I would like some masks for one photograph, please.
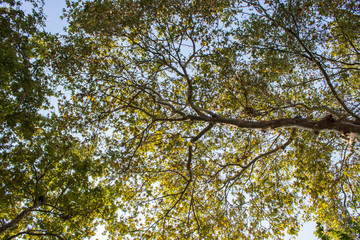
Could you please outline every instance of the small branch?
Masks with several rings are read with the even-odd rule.
[[[252,166],[259,160],[282,149],[284,149],[293,141],[295,134],[296,131],[293,129],[288,140],[283,144],[273,149],[259,155],[252,160],[247,164],[246,165],[241,167],[242,168],[240,172],[238,174],[231,178],[226,181],[228,182],[233,181],[235,182],[248,168]]]
[[[192,158],[193,148],[192,146],[189,146],[188,155],[188,160],[186,166],[188,173],[189,171],[190,178],[189,176],[188,182],[191,182],[193,178],[193,175],[191,167],[192,162]]]
[[[188,181],[185,187],[180,193],[174,194],[172,195],[180,195],[178,199],[176,201],[166,212],[162,217],[148,227],[145,231],[146,232],[151,228],[155,226],[157,224],[162,220],[166,218],[170,213],[179,203],[182,199],[187,190],[191,183],[191,179],[190,181]]]
[[[146,231],[153,227],[163,219],[165,219],[170,213],[180,202],[187,191],[190,185],[193,181],[193,173],[191,168],[193,152],[193,146],[191,145],[189,146],[188,155],[188,159],[186,165],[187,170],[189,173],[189,178],[185,180],[187,181],[186,185],[183,190],[179,193],[172,195],[180,195],[179,197],[172,206],[168,209],[164,215],[150,226],[148,228]],[[193,138],[192,137],[191,143],[193,143],[200,139],[203,135],[207,132],[216,124],[212,123],[211,123],[201,131],[198,135]]]
[[[358,116],[349,109],[341,98],[337,93],[332,83],[328,74],[320,62],[315,58],[314,53],[311,52],[299,36],[299,35],[295,33],[292,29],[290,29],[277,21],[277,20],[273,19],[261,5],[262,4],[258,4],[258,6],[264,13],[267,18],[278,25],[279,26],[285,31],[291,34],[298,42],[307,54],[311,61],[314,62],[324,77],[327,84],[331,91],[333,95],[340,104],[344,109],[347,112],[353,117],[357,120],[360,121],[360,117]]]
[[[55,237],[61,240],[64,240],[64,238],[63,238],[57,234],[53,233],[45,232],[41,230],[30,230],[22,232],[21,232],[15,235],[11,236],[5,240],[10,240],[15,238],[21,235],[25,235],[38,236],[50,236]]]
[[[210,130],[211,130],[211,129],[215,124],[213,123],[211,123],[201,131],[196,137],[192,138],[191,142],[193,143],[200,139],[204,134]]]

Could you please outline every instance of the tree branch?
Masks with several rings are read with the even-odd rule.
[[[21,235],[25,235],[38,236],[50,236],[55,237],[61,240],[65,239],[63,238],[57,234],[53,233],[45,232],[41,230],[27,230],[29,231],[19,232],[18,234],[11,236],[5,240],[10,240],[15,238]]]
[[[293,130],[288,140],[283,144],[277,147],[259,155],[252,160],[247,164],[246,165],[241,167],[242,168],[240,172],[235,176],[227,180],[227,182],[238,179],[243,173],[246,170],[260,159],[276,152],[282,149],[284,149],[293,141],[295,134],[295,130]]]
[[[320,120],[316,121],[305,118],[298,117],[264,121],[253,121],[241,120],[233,118],[216,117],[212,117],[193,115],[189,115],[188,118],[193,121],[198,121],[235,126],[239,128],[250,129],[266,130],[275,129],[287,129],[291,128],[302,129],[308,130],[316,133],[327,131],[332,132],[337,132],[345,134],[353,133],[356,137],[360,137],[360,125],[356,123],[341,119],[337,120],[332,118],[331,115],[327,116]]]
[[[1,234],[10,229],[16,227],[17,224],[32,211],[44,204],[44,200],[42,195],[41,200],[40,198],[35,201],[33,206],[26,208],[20,213],[11,221],[1,226],[0,227],[0,234]]]
[[[358,116],[349,109],[346,105],[343,100],[338,94],[335,89],[335,88],[332,83],[328,74],[320,62],[320,61],[315,58],[314,53],[311,52],[299,36],[298,34],[297,34],[291,29],[278,22],[278,21],[272,18],[261,5],[262,4],[258,4],[258,7],[260,7],[264,13],[267,18],[278,25],[285,31],[291,34],[298,42],[304,50],[308,55],[310,60],[315,63],[315,64],[323,75],[328,86],[333,95],[340,104],[344,109],[347,112],[353,117],[357,120],[360,121],[360,117]],[[295,25],[296,23],[294,19]]]

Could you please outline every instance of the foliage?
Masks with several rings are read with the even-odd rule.
[[[46,55],[47,53],[45,41],[54,41],[54,37],[42,32],[41,28],[43,19],[41,11],[41,3],[33,1],[33,12],[26,14],[21,8],[21,2],[15,1],[2,1],[0,10],[1,14],[0,87],[0,122],[1,126],[0,141],[0,177],[0,233],[1,239],[33,239],[37,237],[41,239],[83,239],[94,235],[97,226],[106,218],[115,217],[116,208],[114,191],[118,191],[121,181],[114,187],[115,179],[104,175],[108,167],[106,161],[98,155],[95,143],[70,133],[67,120],[54,114],[49,107],[49,99],[54,93],[46,71],[48,70]]]
[[[37,146],[52,146],[64,142],[59,149],[69,149],[54,157],[51,148],[47,151],[56,164],[43,171],[50,176],[58,171],[65,175],[55,181],[64,183],[75,177],[74,194],[63,200],[68,204],[77,204],[81,210],[77,215],[77,228],[60,218],[38,215],[30,217],[36,225],[38,216],[52,230],[50,220],[59,226],[57,237],[79,239],[90,236],[96,220],[105,225],[109,239],[281,239],[285,233],[296,236],[302,223],[309,220],[320,222],[326,228],[354,239],[356,232],[347,221],[357,222],[359,218],[359,145],[356,141],[360,135],[359,35],[360,21],[359,4],[355,1],[332,0],[328,1],[226,0],[214,1],[192,0],[79,0],[69,2],[65,17],[69,23],[68,33],[60,39],[50,38],[48,55],[54,82],[63,86],[63,93],[59,98],[59,116],[49,122],[49,131],[36,131]],[[49,211],[69,209],[55,207],[56,197],[63,187],[58,185],[44,191],[50,196]],[[85,209],[99,209],[88,218],[94,221],[86,223],[83,218]],[[32,202],[37,205],[39,196],[33,187]],[[102,195],[91,194],[98,187],[102,187]],[[70,169],[68,173],[60,167],[63,161]],[[11,156],[19,156],[16,145]],[[29,146],[26,151],[33,153],[38,152]],[[328,238],[319,229],[319,237]],[[84,166],[90,167],[77,175]],[[43,180],[51,187],[50,180]]]
[[[313,219],[350,234],[343,223],[345,218],[357,219],[359,165],[358,146],[353,143],[354,136],[359,134],[358,62],[359,37],[357,33],[360,18],[356,3],[349,1],[266,1],[222,1],[218,2],[188,1],[120,1],[71,1],[66,15],[70,23],[69,34],[57,48],[58,56],[53,63],[62,83],[72,92],[71,100],[64,103],[62,113],[76,118],[82,132],[112,132],[106,146],[109,156],[126,177],[122,199],[126,222],[124,226],[108,224],[108,231],[116,236],[155,238],[247,239],[278,238],[285,233],[296,234],[302,221]],[[138,192],[129,196],[127,192]]]
[[[345,221],[349,228],[352,228],[352,232],[356,233],[356,238],[350,236],[344,231],[335,230],[331,229],[324,231],[324,227],[319,223],[317,223],[316,229],[315,233],[318,238],[322,240],[328,240],[332,239],[341,240],[355,240],[359,239],[360,235],[360,229],[358,224],[350,219],[346,219]]]
[[[111,217],[114,213],[115,205],[110,203],[114,200],[110,192],[116,190],[118,186],[111,186],[111,182],[104,180],[104,173],[108,165],[99,158],[91,145],[86,144],[66,133],[66,131],[62,126],[67,123],[58,119],[52,119],[39,126],[35,134],[30,141],[21,141],[10,150],[1,152],[2,165],[0,169],[2,180],[0,209],[2,222],[1,231],[3,239],[15,239],[20,236],[26,239],[32,239],[36,236],[42,237],[46,236],[51,239],[81,239],[94,235],[97,226],[102,220],[101,214]],[[13,224],[21,213],[29,210],[15,226]]]
[[[1,18],[0,22],[1,26],[0,71],[1,77],[0,90],[0,101],[1,105],[0,114],[1,131],[4,135],[8,135],[11,131],[15,132],[25,138],[30,138],[34,130],[36,123],[40,118],[36,111],[44,104],[46,92],[49,91],[46,75],[44,73],[44,62],[41,57],[43,50],[40,43],[37,38],[42,34],[38,29],[43,23],[43,17],[41,12],[35,11],[31,14],[25,14],[20,8],[21,2],[8,0],[1,2]]]

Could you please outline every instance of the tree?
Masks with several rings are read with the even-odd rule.
[[[302,222],[311,219],[332,229],[341,231],[353,237],[355,233],[345,224],[345,218],[358,222],[359,186],[359,149],[355,141],[360,134],[359,115],[359,34],[360,12],[356,1],[200,1],[163,1],[99,0],[70,2],[66,16],[70,24],[68,35],[57,45],[53,64],[61,82],[71,93],[71,98],[63,104],[62,114],[76,119],[79,131],[107,138],[104,150],[113,163],[115,172],[121,172],[119,178],[124,180],[121,198],[123,206],[118,222],[106,223],[111,236],[152,239],[248,239],[281,238],[285,232],[296,235]]]
[[[279,239],[286,233],[296,235],[302,222],[310,219],[321,223],[325,227],[354,238],[356,233],[347,222],[359,223],[359,145],[355,142],[360,134],[359,83],[359,39],[360,15],[358,2],[337,0],[325,1],[244,1],[226,0],[214,1],[192,0],[105,0],[83,1],[68,1],[68,9],[65,15],[69,22],[68,34],[60,40],[53,39],[50,44],[51,69],[66,92],[60,99],[59,118],[72,137],[79,136],[69,155],[87,159],[85,165],[94,164],[92,173],[101,181],[109,200],[93,199],[112,209],[91,217],[102,220],[110,239]],[[70,232],[67,236],[63,227],[59,230],[64,238],[80,239],[89,235],[78,233],[76,227],[65,227]],[[75,194],[70,198],[81,207],[85,204],[81,194]],[[91,189],[86,178],[76,189]],[[62,142],[59,134],[55,134],[49,144],[55,146],[51,141]],[[81,164],[67,155],[58,159]],[[58,226],[68,226],[58,218],[54,218]],[[92,227],[81,219],[78,226]],[[38,205],[40,196],[34,198],[33,206]],[[86,150],[90,144],[97,151]],[[74,166],[72,173],[77,173],[80,169]],[[48,215],[41,221],[50,221]],[[104,169],[94,170],[104,165]]]
[[[53,96],[53,88],[49,78],[47,60],[47,44],[57,39],[41,31],[43,24],[43,15],[41,11],[41,2],[30,1],[33,7],[32,12],[27,14],[21,9],[21,1],[2,1],[0,10],[1,38],[0,89],[0,124],[1,128],[0,139],[0,233],[1,239],[35,239],[81,239],[88,238],[95,234],[96,227],[105,219],[102,214],[108,217],[114,216],[116,209],[115,199],[112,191],[117,191],[120,185],[113,186],[115,181],[110,175],[104,176],[108,165],[97,153],[97,148],[78,135],[74,136],[67,127],[67,120],[51,110],[49,102],[49,97]]]

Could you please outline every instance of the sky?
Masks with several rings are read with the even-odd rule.
[[[47,16],[46,23],[46,30],[51,32],[54,33],[64,33],[63,29],[66,25],[66,21],[65,20],[61,20],[60,17],[61,16],[63,12],[63,8],[65,8],[66,4],[65,0],[45,0],[45,2],[44,11]],[[310,222],[305,224],[304,225],[301,229],[299,235],[296,239],[297,240],[319,240],[314,236],[313,231],[314,233],[315,229],[316,224],[314,222]],[[98,238],[99,240],[102,239],[100,240],[106,239],[100,235],[102,234],[99,234],[92,239],[94,239]],[[285,240],[291,239],[290,238],[290,237],[285,237]]]

